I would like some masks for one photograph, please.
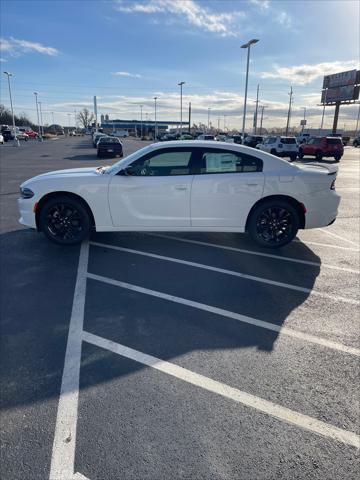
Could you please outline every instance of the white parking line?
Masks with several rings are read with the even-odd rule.
[[[82,473],[76,472],[78,473],[75,473],[71,479],[72,480],[89,480],[88,478],[81,474]]]
[[[358,356],[360,356],[360,349],[344,345],[336,342],[288,328],[284,327],[237,313],[180,297],[149,289],[135,285],[94,274],[88,272],[87,277],[90,279],[105,283],[114,286],[137,292],[159,298],[184,305],[225,317],[258,327],[269,330],[308,342],[348,354]]]
[[[331,269],[343,271],[351,273],[359,273],[359,270],[343,267],[316,262],[298,259],[292,257],[280,256],[278,255],[260,252],[244,249],[237,248],[224,245],[220,245],[207,242],[200,241],[160,234],[149,234],[152,236],[178,241],[186,243],[195,244],[231,251],[258,256],[270,258],[278,260],[287,261],[321,268],[325,267]]]
[[[321,227],[320,231],[334,237],[343,241],[344,242],[346,242],[355,246],[358,246],[359,244],[351,240],[349,240],[339,235],[325,229],[322,229]]]
[[[50,476],[50,480],[68,480],[74,478],[82,478],[74,475],[74,469],[78,405],[80,364],[81,360],[81,346],[82,342],[81,335],[83,327],[84,310],[86,291],[86,277],[88,261],[89,246],[88,242],[83,242],[80,251],[79,261],[70,322],[62,381],[57,416],[51,461]]]
[[[342,246],[335,245],[322,243],[318,242],[310,241],[305,240],[305,241],[297,239],[294,239],[293,242],[299,243],[303,243],[307,245],[312,245],[324,247],[329,248],[337,249],[354,252],[358,253],[360,252],[359,248],[344,247]]]
[[[87,332],[83,332],[83,340],[91,344],[152,368],[186,382],[229,399],[295,426],[332,439],[337,441],[354,447],[359,448],[360,444],[360,437],[352,432],[344,430],[316,419],[281,406],[257,396],[250,394],[220,382],[194,372],[174,364],[111,341],[92,334]]]
[[[355,305],[359,305],[359,300],[349,298],[331,294],[295,285],[246,274],[234,271],[203,264],[188,261],[137,250],[96,242],[91,242],[91,245],[130,253],[184,265],[212,271],[253,281],[283,288],[329,299],[343,302]]]

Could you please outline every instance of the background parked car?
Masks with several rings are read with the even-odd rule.
[[[123,157],[123,150],[121,141],[116,137],[104,136],[99,138],[97,145],[97,156],[100,157],[108,156],[109,157]]]
[[[38,137],[38,133],[30,129],[21,129],[20,127],[20,131],[21,131],[27,134],[29,138],[36,138]]]
[[[314,156],[319,161],[321,161],[323,157],[333,157],[336,162],[340,161],[344,151],[343,143],[340,137],[313,137],[306,144],[302,144],[299,148],[299,158],[303,158],[305,155],[310,156]]]
[[[11,130],[9,129],[5,129],[1,132],[2,134],[5,142],[15,139],[14,138],[14,136]]]
[[[356,147],[358,147],[360,144],[360,135],[358,135],[358,136],[354,138],[353,142],[353,146]]]
[[[243,143],[246,146],[250,147],[255,148],[257,144],[259,144],[263,142],[263,138],[262,136],[248,135],[245,139]]]
[[[232,137],[234,141],[234,143],[238,144],[242,144],[242,135],[233,135]]]
[[[4,138],[2,134],[0,134],[0,144],[4,144]]]
[[[93,139],[93,147],[96,148],[97,148],[97,144],[98,140],[102,137],[107,137],[107,135],[103,133],[97,133],[99,132],[95,133],[94,132]]]
[[[311,136],[309,133],[304,133],[300,132],[296,137],[297,141],[299,144],[303,143],[307,143]]]
[[[257,149],[267,152],[280,157],[289,157],[291,161],[296,160],[298,152],[298,145],[295,137],[275,136],[269,136],[261,143],[256,146]]]
[[[191,134],[184,134],[180,136],[179,140],[193,140],[193,138]]]
[[[21,140],[28,141],[29,137],[30,136],[26,133],[19,130],[20,131],[16,131],[16,136],[18,140]]]
[[[215,141],[215,137],[214,135],[206,134],[202,134],[197,137],[197,140],[204,140],[211,141]]]

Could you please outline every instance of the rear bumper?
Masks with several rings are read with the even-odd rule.
[[[310,201],[306,204],[307,212],[305,216],[305,229],[324,227],[333,223],[336,219],[341,198],[335,191],[324,191],[312,196]]]
[[[25,226],[36,229],[36,225],[35,214],[33,210],[34,206],[34,202],[29,199],[24,199],[20,198],[17,200],[18,204],[19,212],[20,214],[19,223]]]

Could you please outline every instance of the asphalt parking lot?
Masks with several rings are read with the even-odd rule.
[[[65,248],[48,243],[43,236],[18,225],[16,203],[19,184],[27,178],[48,170],[113,163],[97,159],[88,137],[22,144],[20,149],[6,145],[1,148],[1,362],[3,367],[1,378],[1,473],[3,479],[100,479],[263,479],[358,478],[359,468],[359,226],[360,150],[348,146],[338,168],[337,190],[342,196],[338,220],[328,228],[300,232],[296,241],[277,252],[256,248],[244,234],[166,234],[98,233],[80,247]],[[124,145],[125,155],[143,146],[145,142],[126,138]]]

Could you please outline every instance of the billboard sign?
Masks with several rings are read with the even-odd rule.
[[[323,85],[323,89],[328,88],[333,88],[337,87],[355,85],[356,83],[357,73],[356,69],[348,71],[342,72],[330,75],[324,76]]]
[[[344,86],[332,88],[327,89],[322,91],[321,102],[323,104],[332,103],[340,101],[346,101],[357,100],[359,97],[359,87],[355,87],[353,84],[348,86]]]

